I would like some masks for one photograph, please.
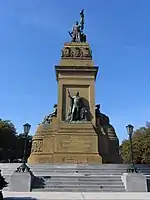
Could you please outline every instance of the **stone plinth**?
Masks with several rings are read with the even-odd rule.
[[[147,190],[147,180],[145,176],[145,175],[138,173],[125,173],[122,175],[122,179],[125,186],[126,191],[129,192],[147,192],[148,188]]]
[[[11,177],[10,186],[10,191],[21,192],[30,192],[31,190],[31,188],[32,176],[30,172],[14,172]]]
[[[88,123],[63,123],[59,124],[59,129],[55,130],[50,129],[50,124],[49,126],[41,125],[38,129],[37,133],[33,140],[33,144],[37,144],[37,149],[36,146],[32,145],[32,152],[28,160],[29,164],[42,163],[51,163],[55,164],[70,163],[102,163],[102,159],[98,152],[98,139],[91,122],[86,122]],[[41,136],[39,136],[39,135],[41,131]]]

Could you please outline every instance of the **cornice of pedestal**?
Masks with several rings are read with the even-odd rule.
[[[68,74],[69,77],[72,73],[73,77],[76,73],[76,75],[79,74],[81,74],[79,75],[83,74],[83,76],[89,76],[94,77],[95,80],[97,75],[98,70],[98,66],[92,66],[94,67],[88,66],[55,66],[56,75],[56,79],[58,82],[58,76],[61,72],[62,73]]]

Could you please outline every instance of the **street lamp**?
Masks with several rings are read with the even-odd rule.
[[[134,160],[132,159],[134,159],[133,154],[133,148],[132,141],[132,137],[134,126],[133,126],[130,124],[126,126],[127,131],[129,136],[130,146],[130,159],[131,167],[127,169],[127,172],[131,172],[134,173],[134,172],[138,173],[138,169],[136,168],[134,164]]]
[[[29,133],[31,126],[31,125],[27,123],[23,125],[24,129],[24,133],[27,134]]]
[[[17,168],[16,172],[25,172],[25,171],[29,172],[30,170],[30,169],[26,164],[26,155],[27,141],[27,137],[31,127],[31,125],[27,123],[23,125],[24,129],[25,138],[24,145],[24,152],[21,166]]]

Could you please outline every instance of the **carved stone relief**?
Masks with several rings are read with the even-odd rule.
[[[75,48],[75,49],[74,53],[75,57],[80,57],[81,55],[81,53],[80,48]]]
[[[42,152],[43,148],[43,141],[41,140],[34,140],[32,144],[32,148],[31,150],[32,154],[34,152]]]
[[[63,49],[62,52],[62,57],[70,57],[71,55],[71,49],[68,47],[67,47]]]
[[[86,47],[65,47],[62,49],[62,53],[61,57],[63,58],[67,58],[65,59],[69,58],[73,58],[88,59],[92,59],[92,52],[90,48]]]
[[[82,52],[83,53],[83,57],[92,57],[92,53],[90,49],[88,48],[84,48]]]

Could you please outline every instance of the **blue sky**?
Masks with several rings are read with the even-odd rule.
[[[112,124],[115,128],[120,140],[122,140],[127,137],[125,126],[129,123],[133,124],[137,128],[145,125],[145,121],[150,120],[150,86],[149,82],[150,72],[150,11],[149,13],[150,4],[150,0],[95,0],[91,1],[83,0],[69,1],[71,0],[26,0],[22,1],[18,0],[0,0],[0,72],[1,76],[0,81],[1,86],[0,107],[0,118],[12,120],[16,127],[18,132],[22,131],[22,125],[27,122],[32,125],[31,133],[34,134],[38,123],[40,123],[44,116],[53,110],[53,104],[57,102],[57,87],[54,66],[58,64],[60,60],[60,55],[64,42],[70,41],[68,33],[75,21],[79,19],[79,12],[83,7],[85,10],[85,32],[93,52],[93,58],[95,65],[99,65],[99,71],[96,82],[96,103],[101,103],[101,111],[109,115]]]

